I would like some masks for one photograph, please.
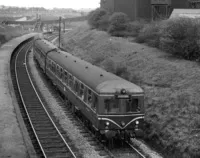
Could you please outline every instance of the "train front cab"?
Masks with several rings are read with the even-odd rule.
[[[121,92],[114,95],[103,95],[100,100],[99,115],[98,114],[99,126],[98,124],[101,134],[103,134],[107,137],[119,137],[122,139],[133,137],[143,137],[143,133],[144,111],[144,95],[142,94],[126,94],[125,89],[122,89]]]

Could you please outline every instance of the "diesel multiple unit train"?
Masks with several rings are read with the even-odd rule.
[[[34,58],[37,62],[43,71],[65,98],[68,98],[73,112],[81,114],[91,128],[100,135],[109,138],[113,138],[115,137],[124,139],[128,138],[141,136],[143,135],[144,113],[144,91],[138,86],[100,68],[78,58],[66,52],[62,51],[52,44],[44,39],[39,38],[34,40],[33,46]]]

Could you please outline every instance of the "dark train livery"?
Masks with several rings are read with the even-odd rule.
[[[39,64],[41,68],[48,77],[64,96],[69,99],[73,112],[80,113],[87,122],[89,126],[102,136],[105,136],[109,138],[114,137],[127,138],[141,136],[143,135],[144,109],[144,93],[142,89],[136,85],[121,78],[104,70],[78,58],[66,52],[60,50],[48,41],[39,38],[34,41],[33,47],[34,53],[34,58]]]

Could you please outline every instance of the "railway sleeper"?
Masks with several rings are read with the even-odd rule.
[[[54,129],[54,126],[51,124],[45,124],[38,122],[34,125],[36,129],[37,128],[40,129],[40,128],[42,129],[47,128],[47,129],[51,128],[49,129]]]
[[[53,143],[47,142],[49,143],[45,142],[47,143],[41,143],[44,148],[54,148],[52,149],[57,148],[63,148],[67,146],[63,143]]]
[[[53,141],[54,139],[54,141],[61,138],[60,137],[59,135],[53,136],[46,135],[42,135],[38,137],[41,139],[48,140],[48,141],[51,140]]]
[[[57,148],[59,147],[51,148],[45,147],[47,148],[43,148],[45,149],[45,153],[47,153],[49,155],[54,155],[56,153],[60,153],[61,155],[61,153],[65,154],[68,152],[65,152],[69,149],[67,147]]]
[[[56,143],[60,143],[64,142],[60,139],[56,138],[49,138],[47,139],[41,139],[40,142],[43,143],[53,143],[51,142]]]
[[[37,134],[42,135],[48,134],[49,135],[53,135],[57,134],[57,131],[37,131]]]
[[[72,156],[69,152],[69,154],[64,153],[66,154],[53,154],[48,156],[48,158],[71,158]]]
[[[32,122],[36,123],[37,122],[39,124],[43,125],[44,124],[48,124],[49,122],[49,120],[44,120],[32,119]]]

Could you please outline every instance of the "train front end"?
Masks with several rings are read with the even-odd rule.
[[[99,87],[101,93],[100,110],[99,108],[100,113],[98,116],[100,132],[108,138],[112,138],[115,137],[121,139],[129,139],[133,137],[143,137],[144,112],[144,93],[142,89],[134,84],[124,80],[117,80],[115,81],[108,81]]]

